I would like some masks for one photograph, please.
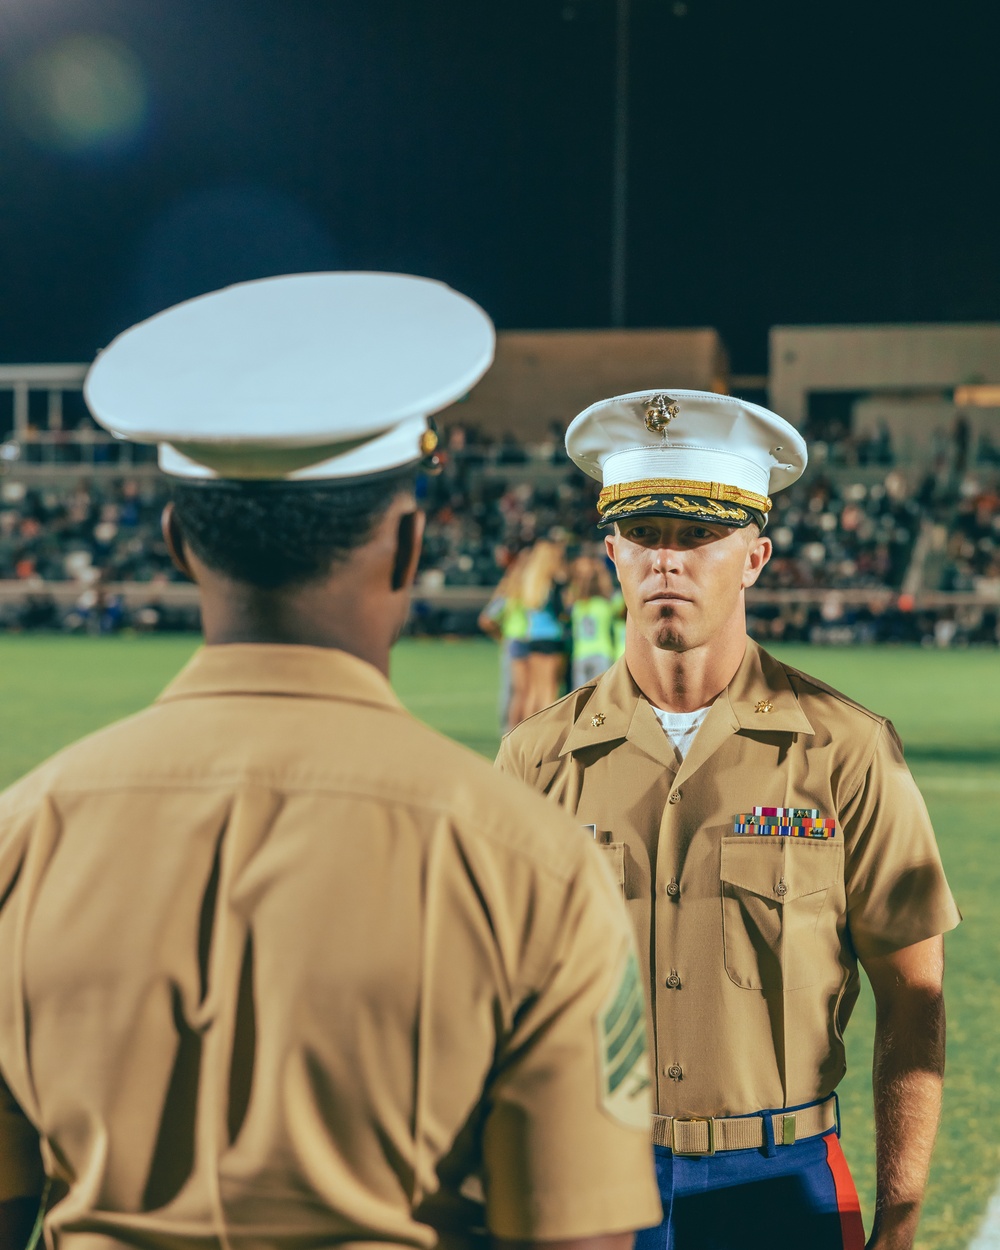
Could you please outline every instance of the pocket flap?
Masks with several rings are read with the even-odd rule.
[[[830,887],[840,876],[843,843],[833,840],[810,840],[786,837],[758,835],[740,835],[723,838],[720,874],[722,881],[760,896],[784,903]]]
[[[598,843],[598,847],[603,854],[605,862],[611,870],[615,882],[620,888],[625,886],[625,842],[613,843]]]

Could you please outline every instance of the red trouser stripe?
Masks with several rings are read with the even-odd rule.
[[[845,1157],[836,1134],[832,1132],[824,1138],[827,1155],[827,1161],[834,1183],[844,1250],[864,1250],[865,1238],[858,1195]]]

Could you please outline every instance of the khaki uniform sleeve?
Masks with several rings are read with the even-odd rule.
[[[847,855],[845,868],[849,933],[860,958],[883,955],[949,931],[962,920],[948,886],[927,809],[904,760],[901,744],[891,723],[885,722],[879,735],[872,760],[860,788],[842,816]]]
[[[45,1180],[41,1159],[38,1133],[14,1099],[5,1082],[0,1077],[0,1203],[17,1198],[41,1196]]]
[[[650,1148],[651,1075],[647,1048],[643,986],[627,916],[597,849],[588,844],[578,870],[566,889],[557,937],[536,991],[524,1002],[499,1055],[494,1079],[487,1093],[489,1107],[483,1145],[488,1228],[495,1236],[513,1239],[561,1239],[594,1236],[655,1225],[662,1219]]]

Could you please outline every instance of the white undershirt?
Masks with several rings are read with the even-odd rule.
[[[688,713],[670,712],[650,705],[660,724],[668,741],[676,753],[678,765],[682,763],[700,727],[708,713],[710,707],[704,707]]]

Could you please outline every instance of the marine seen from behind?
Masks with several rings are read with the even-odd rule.
[[[86,388],[93,414],[116,435],[160,444],[160,464],[175,482],[163,529],[172,557],[200,586],[206,644],[151,708],[68,748],[0,796],[0,1248],[24,1247],[40,1206],[46,1244],[65,1250],[365,1245],[433,1247],[509,1241],[626,1250],[634,1230],[660,1215],[646,1131],[650,1094],[641,976],[625,911],[597,851],[571,818],[412,719],[387,682],[390,649],[405,620],[424,524],[412,488],[435,439],[427,417],[469,390],[492,359],[493,326],[477,306],[439,283],[395,275],[321,273],[245,284],[173,308],[123,334],[95,363]]]
[[[674,390],[630,393],[598,402],[577,417],[566,434],[570,458],[603,486],[598,506],[627,610],[625,656],[599,677],[516,728],[502,743],[498,767],[535,785],[593,829],[630,909],[648,987],[657,1103],[651,1126],[665,1219],[638,1237],[636,1250],[711,1250],[767,1245],[789,1250],[861,1250],[865,1243],[857,1197],[840,1144],[835,1089],[845,1070],[844,1033],[858,995],[860,965],[872,983],[877,1009],[873,1080],[876,1124],[877,1202],[869,1250],[908,1250],[913,1244],[939,1115],[944,1061],[943,934],[959,922],[926,811],[891,724],[836,691],[776,660],[747,637],[744,599],[772,554],[765,526],[772,494],[799,478],[807,459],[799,432],[775,414],[731,396]]]

